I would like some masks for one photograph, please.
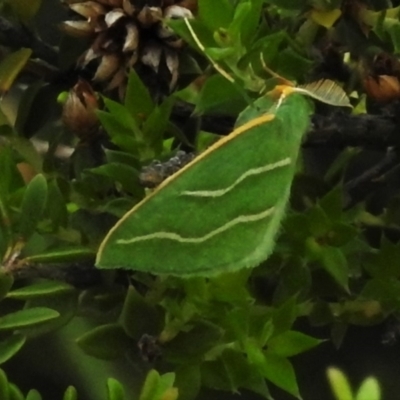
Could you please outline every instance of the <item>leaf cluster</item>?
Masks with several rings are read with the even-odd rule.
[[[10,114],[3,99],[0,116],[0,256],[4,268],[0,276],[0,364],[6,363],[35,337],[54,334],[80,317],[91,324],[72,338],[85,354],[117,364],[124,360],[145,379],[144,387],[135,393],[140,400],[177,399],[200,399],[205,388],[236,393],[248,389],[263,398],[272,399],[275,385],[300,399],[300,392],[291,358],[323,343],[327,338],[314,338],[301,331],[297,324],[304,319],[312,326],[330,328],[332,341],[339,346],[349,325],[371,326],[399,313],[399,206],[395,170],[381,178],[385,191],[370,187],[354,199],[347,186],[352,170],[371,163],[368,152],[351,149],[335,155],[327,167],[320,162],[324,155],[304,154],[292,190],[291,203],[274,256],[252,271],[242,271],[209,279],[199,278],[184,280],[139,274],[104,273],[95,286],[77,288],[56,278],[61,265],[78,265],[76,274],[80,280],[80,265],[93,262],[98,245],[112,225],[147,194],[139,179],[141,168],[155,159],[166,160],[182,146],[199,153],[219,137],[212,132],[200,131],[198,122],[203,114],[237,115],[246,105],[277,84],[264,65],[286,78],[301,83],[322,77],[338,79],[352,96],[356,112],[369,112],[361,82],[368,71],[359,72],[358,64],[372,61],[377,47],[392,55],[399,51],[399,9],[382,6],[379,1],[357,2],[364,11],[357,13],[343,1],[243,0],[199,1],[199,15],[187,25],[184,21],[170,21],[170,26],[189,43],[182,56],[182,75],[178,90],[160,102],[155,100],[133,70],[130,74],[125,96],[121,102],[110,94],[102,96],[104,107],[96,112],[102,127],[94,139],[85,141],[70,134],[60,123],[61,106],[56,100],[60,92],[69,88],[49,80],[24,77],[32,49],[13,50],[0,61],[0,90],[4,93],[22,83],[26,85],[14,116]],[[41,2],[5,2],[1,13],[31,25]],[[40,399],[40,395],[32,390],[25,398],[2,373],[0,389],[6,399]],[[195,108],[193,116],[182,124],[174,119],[174,105],[185,100]],[[125,382],[108,381],[108,398],[122,400]],[[28,275],[46,265],[54,269],[56,281]],[[60,46],[59,70],[68,69],[68,57],[66,44]],[[76,399],[75,389],[69,388],[63,399]],[[185,84],[194,71],[198,76],[198,83]],[[22,270],[29,278],[17,279]],[[43,153],[37,143],[49,146]],[[345,62],[345,51],[351,61]]]

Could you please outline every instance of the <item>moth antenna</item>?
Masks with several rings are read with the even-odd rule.
[[[295,90],[296,92],[301,93],[327,104],[340,107],[348,107],[352,108],[350,101],[346,93],[343,88],[333,81],[328,79],[325,79],[298,86]]]
[[[205,55],[211,63],[213,65],[214,69],[218,71],[225,78],[232,83],[234,83],[235,82],[233,77],[231,76],[210,57],[207,54],[203,45],[194,31],[188,19],[189,18],[184,18],[184,21],[192,37],[196,44]]]
[[[292,82],[288,80],[282,76],[278,74],[268,67],[267,64],[266,64],[262,53],[260,53],[260,59],[263,69],[267,72],[273,77],[278,79],[278,80],[282,81],[283,84],[287,86],[294,86],[293,82]]]

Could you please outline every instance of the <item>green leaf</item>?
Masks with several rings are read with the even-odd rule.
[[[108,396],[108,400],[124,400],[126,399],[124,389],[121,383],[115,379],[110,377],[107,381]]]
[[[148,117],[144,122],[142,127],[144,139],[144,141],[150,149],[151,148],[154,152],[154,156],[157,156],[161,154],[163,146],[163,136],[169,124],[171,111],[175,101],[175,97],[169,97],[168,99],[164,100],[162,104],[158,106],[150,113]]]
[[[0,364],[4,363],[15,355],[23,346],[26,340],[26,336],[17,333],[10,336],[0,341]]]
[[[8,379],[6,374],[1,368],[0,370],[0,399],[4,400],[8,400],[10,399],[9,395],[8,384]]]
[[[59,317],[48,321],[41,324],[26,328],[22,332],[29,337],[36,337],[56,330],[67,324],[76,314],[77,310],[78,292],[74,290],[62,293],[62,292],[52,295],[49,294],[44,296],[31,298],[26,301],[25,305],[25,309],[34,308],[45,308],[50,309],[58,313]]]
[[[261,13],[261,9],[263,5],[263,0],[254,0],[250,1],[241,2],[236,6],[233,20],[229,27],[229,31],[232,35],[234,41],[250,47],[253,43],[254,37],[256,32],[259,27],[259,17]]]
[[[185,20],[181,19],[169,19],[166,23],[175,33],[185,40],[187,44],[198,51],[201,51],[198,46],[196,42],[195,42],[191,33],[187,27]],[[212,32],[198,19],[194,19],[189,22],[198,37],[201,43],[205,46],[209,44],[215,45],[215,41]]]
[[[272,315],[272,319],[274,328],[274,336],[282,334],[290,330],[297,317],[297,313],[298,314],[296,301],[297,297],[293,296],[286,301],[275,310]]]
[[[98,326],[77,339],[77,343],[87,354],[100,359],[110,360],[118,358],[122,356],[130,346],[130,341],[123,329],[119,324],[108,324],[106,325]]]
[[[309,293],[312,286],[312,280],[310,268],[306,264],[304,258],[299,255],[298,257],[289,257],[281,270],[279,283],[274,294],[274,303],[281,303],[286,300],[295,296],[298,299],[308,299]],[[296,249],[293,245],[293,252],[296,253]]]
[[[16,162],[14,161],[13,152],[11,147],[5,146],[0,146],[0,168],[1,172],[0,177],[0,201],[5,204],[9,194],[15,190],[23,185],[23,181],[21,176],[16,166]]]
[[[159,373],[155,370],[153,369],[148,372],[148,373],[146,377],[139,396],[139,400],[152,400],[155,398],[155,394],[157,390],[158,384],[159,386],[160,377]]]
[[[196,105],[195,112],[199,114],[210,112],[226,112],[230,114],[236,114],[246,106],[246,103],[242,95],[235,86],[225,78],[219,75],[214,75],[207,79],[201,90],[199,99]]]
[[[26,397],[26,400],[42,400],[42,398],[40,394],[37,390],[33,389],[31,389],[28,393]]]
[[[46,206],[48,189],[47,188],[47,183],[45,178],[42,174],[38,174],[30,181],[25,191],[22,203],[19,225],[19,234],[26,240],[33,234],[38,223],[41,219]]]
[[[67,248],[49,250],[45,252],[26,257],[22,261],[27,264],[34,263],[59,263],[80,261],[87,260],[92,260],[95,255],[94,251],[85,247],[65,247]]]
[[[179,390],[179,400],[196,400],[198,396],[202,383],[202,377],[200,374],[200,370],[199,365],[193,364],[195,365],[183,365],[178,367],[175,371],[176,377],[175,381],[175,385]]]
[[[289,79],[294,79],[298,80],[305,76],[307,72],[313,67],[313,62],[310,60],[302,56],[291,48],[288,47],[279,52],[278,59],[278,65],[277,69],[279,73]]]
[[[27,300],[33,298],[47,296],[51,295],[64,294],[71,291],[76,290],[72,286],[68,284],[63,282],[51,281],[42,282],[20,288],[8,293],[6,297],[21,300]]]
[[[209,292],[216,301],[222,301],[231,304],[247,305],[252,299],[248,290],[247,284],[251,271],[249,270],[243,270],[230,273],[226,273],[210,279],[208,287]]]
[[[29,139],[16,135],[9,138],[10,144],[15,151],[21,157],[32,167],[35,172],[41,173],[43,170],[43,158],[38,152],[31,141]]]
[[[382,237],[381,244],[379,250],[377,254],[370,254],[365,263],[365,267],[370,275],[375,278],[400,278],[400,266],[398,262],[400,258],[400,243],[393,243],[385,237]]]
[[[388,30],[389,33],[391,37],[393,46],[394,46],[394,51],[395,53],[399,53],[400,51],[400,25],[398,21],[397,21],[393,24],[391,24]]]
[[[59,184],[56,179],[53,179],[48,182],[48,206],[46,211],[46,215],[51,221],[53,229],[57,230],[61,226],[66,227],[68,220],[68,212],[67,207],[66,200],[61,192]]]
[[[130,130],[132,134],[134,134],[136,140],[140,142],[143,138],[143,135],[139,127],[141,120],[138,121],[133,117],[131,112],[123,105],[118,102],[112,100],[104,97],[103,100],[107,108],[113,117],[126,128]]]
[[[398,279],[392,278],[381,278],[377,277],[379,278],[370,279],[365,285],[360,294],[362,297],[380,302],[382,306],[391,309],[400,307],[400,299],[398,294],[400,293],[400,283]]]
[[[380,400],[381,398],[381,393],[380,386],[376,378],[373,377],[369,377],[363,381],[356,395],[355,400]]]
[[[8,55],[1,61],[0,66],[0,93],[6,93],[10,88],[19,74],[25,66],[29,59],[32,53],[32,50],[27,48],[23,48]]]
[[[343,212],[343,198],[344,194],[341,186],[337,186],[323,197],[323,198],[319,200],[319,205],[328,217],[330,219],[333,221],[337,221],[341,219]]]
[[[8,314],[0,318],[0,330],[9,330],[27,328],[46,322],[59,317],[59,313],[51,309],[42,307],[33,308],[25,309]]]
[[[328,231],[331,225],[331,222],[328,217],[324,210],[318,204],[308,210],[305,215],[307,219],[308,230],[312,235],[316,237],[325,235]]]
[[[113,143],[121,148],[121,150],[128,152],[135,156],[139,157],[139,147],[137,139],[134,137],[132,129],[123,122],[125,120],[120,120],[115,117],[111,114],[107,112],[98,110],[96,114],[104,128],[110,137],[110,139]]]
[[[229,391],[237,394],[240,388],[246,388],[254,391],[263,397],[269,399],[273,399],[270,395],[264,379],[260,374],[257,368],[249,363],[247,359],[243,353],[232,349],[226,349],[217,360],[205,362],[201,363],[202,381],[203,385],[218,390]]]
[[[145,86],[140,78],[137,74],[135,70],[132,68],[129,74],[124,102],[125,107],[131,114],[136,121],[145,120],[151,113],[154,109],[155,105],[151,97],[147,87]]]
[[[241,307],[235,307],[228,311],[224,319],[224,321],[230,334],[234,337],[234,340],[245,341],[249,334],[249,321],[250,315],[247,308]]]
[[[342,288],[348,292],[349,290],[348,286],[349,274],[349,270],[347,260],[343,253],[341,249],[333,247],[324,246],[321,251],[321,256],[320,260],[323,267]]]
[[[229,0],[221,0],[217,1],[209,0],[203,0],[199,2],[199,16],[204,24],[212,31],[215,31],[220,28],[228,28],[233,18],[234,12],[234,8],[232,4]]]
[[[156,336],[160,333],[163,326],[163,317],[158,307],[152,304],[139,294],[133,286],[130,286],[127,293],[122,311],[120,317],[120,321],[127,335],[135,340],[139,340],[143,334],[153,335]]]
[[[198,321],[194,327],[187,332],[182,331],[178,333],[173,340],[166,343],[163,347],[163,358],[171,362],[190,363],[198,362],[203,358],[206,353],[218,344],[223,335],[223,331],[219,326],[207,321]]]
[[[115,162],[109,163],[90,170],[90,173],[102,175],[111,178],[113,182],[117,182],[121,184],[123,190],[134,195],[136,199],[141,200],[144,196],[144,188],[139,184],[138,171],[134,168],[128,165],[120,163]]]
[[[262,372],[265,377],[277,386],[291,394],[297,398],[301,399],[294,370],[292,364],[285,358],[277,355],[267,350],[264,354],[264,358],[263,362],[260,366]]]
[[[0,271],[0,300],[2,300],[6,296],[13,285],[14,281],[14,279],[12,275],[4,271]]]
[[[66,390],[63,396],[63,399],[61,400],[78,400],[78,396],[76,388],[73,386],[69,386]]]
[[[175,377],[174,373],[167,373],[161,376],[159,374],[156,370],[150,370],[147,375],[140,394],[139,400],[175,400],[178,398],[178,394],[177,389],[172,387]]]
[[[141,165],[140,163],[135,157],[130,154],[126,152],[118,151],[117,150],[105,149],[106,158],[108,163],[116,163],[125,164],[137,170],[141,169]]]
[[[325,341],[311,337],[300,332],[294,331],[288,331],[281,334],[270,339],[267,344],[268,346],[268,350],[282,357],[290,357],[304,352],[318,345]]]
[[[10,382],[8,386],[9,392],[10,400],[26,400],[25,397],[21,391],[15,384],[11,383]],[[3,399],[4,398],[0,397],[1,398]]]
[[[339,369],[333,368],[328,368],[327,372],[328,378],[332,391],[335,396],[337,400],[353,400],[353,396],[351,388],[347,378]]]

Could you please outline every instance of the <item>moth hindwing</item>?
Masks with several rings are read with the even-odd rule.
[[[125,268],[133,270],[187,277],[194,276],[210,276],[247,267],[254,267],[267,258],[274,248],[275,238],[284,215],[295,170],[295,166],[302,138],[308,127],[310,109],[307,102],[300,94],[291,94],[278,104],[270,98],[264,96],[242,112],[233,132],[216,143],[182,169],[164,181],[157,189],[128,212],[110,231],[101,245],[97,256],[96,265],[100,268]]]

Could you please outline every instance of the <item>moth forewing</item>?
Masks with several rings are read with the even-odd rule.
[[[158,274],[166,274],[178,276],[209,276],[246,267],[254,267],[267,258],[274,248],[275,238],[285,211],[295,170],[295,166],[302,138],[307,129],[310,109],[306,100],[300,94],[291,94],[283,99],[278,108],[276,102],[267,97],[261,98],[242,112],[238,119],[235,130],[212,146],[182,169],[164,181],[157,189],[128,212],[111,230],[102,243],[97,256],[96,265],[101,268],[124,268]]]

